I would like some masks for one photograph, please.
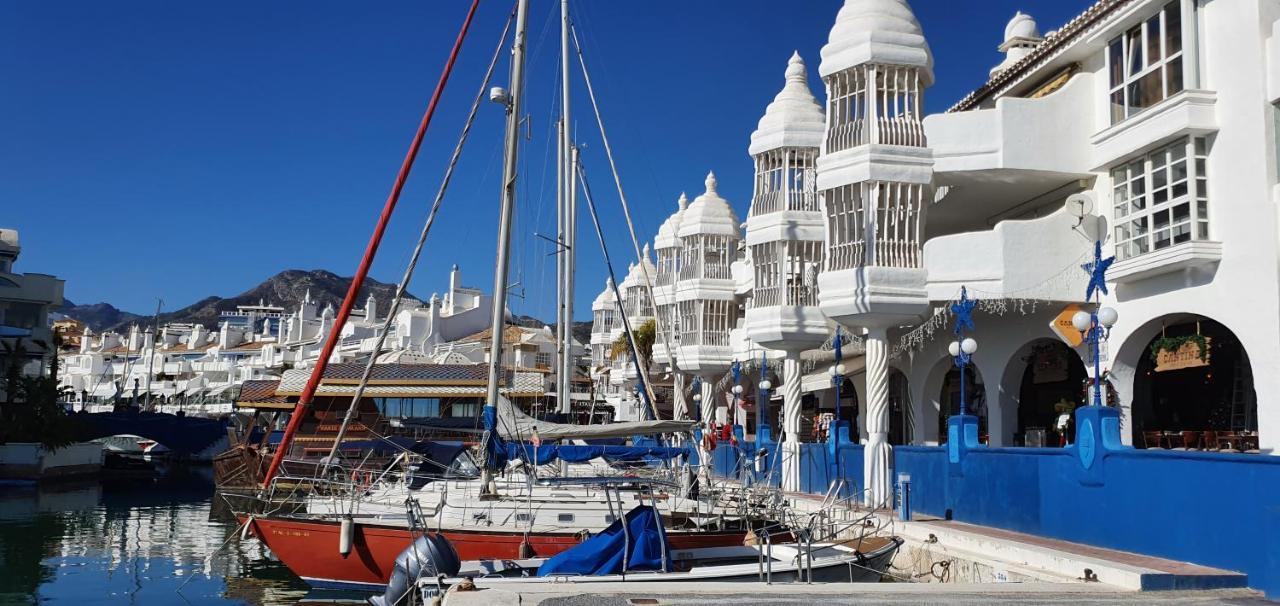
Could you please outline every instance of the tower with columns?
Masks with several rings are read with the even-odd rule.
[[[801,352],[821,345],[829,332],[829,323],[818,306],[817,281],[823,255],[824,227],[816,190],[816,163],[824,136],[824,114],[809,87],[804,63],[798,53],[792,55],[786,70],[784,86],[767,108],[751,138],[749,152],[755,163],[754,193],[746,225],[746,239],[754,273],[753,292],[745,313],[745,327],[748,337],[759,346],[783,352],[782,391],[784,400],[782,484],[787,491],[800,489]],[[757,403],[757,414],[763,414],[765,403]]]
[[[818,277],[820,309],[832,320],[864,336],[867,386],[865,419],[867,436],[864,473],[868,506],[880,507],[892,504],[892,449],[889,444],[888,357],[888,331],[915,322],[930,309],[921,252],[924,212],[932,196],[932,153],[926,146],[922,122],[923,92],[933,82],[932,55],[918,22],[905,0],[846,0],[822,50],[819,69],[827,94],[825,141],[817,163],[817,183],[826,224],[825,266]]]
[[[710,389],[715,380],[728,371],[733,360],[733,353],[729,335],[737,320],[737,305],[735,299],[735,284],[730,269],[740,240],[739,221],[728,202],[717,193],[715,176],[710,172],[705,181],[705,192],[697,197],[683,213],[677,234],[681,244],[681,262],[675,284],[675,298],[679,329],[678,359],[681,369],[702,379],[701,417],[704,424],[717,419],[717,398]]]

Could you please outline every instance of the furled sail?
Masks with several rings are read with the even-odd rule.
[[[587,425],[576,425],[538,420],[526,414],[504,397],[498,396],[496,426],[498,433],[505,441],[526,441],[531,439],[535,433],[540,440],[576,439],[610,438],[690,432],[697,423],[693,421],[660,420]]]

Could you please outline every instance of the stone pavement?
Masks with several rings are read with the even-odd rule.
[[[1240,606],[1273,604],[1254,591],[1237,589],[1198,591],[1132,592],[1094,584],[1067,585],[1047,583],[967,584],[912,583],[852,584],[785,584],[765,585],[761,583],[682,583],[673,582],[640,587],[635,583],[531,584],[509,585],[504,588],[449,594],[443,606],[516,606],[688,606],[704,604],[729,604],[795,606],[843,606],[880,604],[921,606],[942,605],[978,605],[996,604],[1097,606],[1116,604],[1223,605]]]

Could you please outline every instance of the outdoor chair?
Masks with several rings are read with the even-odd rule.
[[[1142,432],[1144,447],[1150,449],[1158,449],[1162,448],[1161,444],[1162,436],[1162,432],[1158,431],[1146,431]]]
[[[1218,443],[1220,451],[1229,452],[1239,452],[1240,438],[1236,434],[1229,432],[1220,432],[1218,435]]]
[[[1182,447],[1187,450],[1199,450],[1200,446],[1200,436],[1199,432],[1193,431],[1182,431],[1181,435],[1182,437]]]
[[[1218,432],[1214,430],[1206,430],[1202,432],[1201,442],[1203,449],[1207,451],[1211,450],[1215,451],[1219,449]]]

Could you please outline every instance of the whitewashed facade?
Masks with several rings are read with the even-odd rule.
[[[722,289],[732,324],[741,316],[730,350],[699,351],[685,314],[677,314],[680,368],[723,386],[730,361],[753,363],[762,347],[780,357],[802,352],[800,367],[780,373],[784,385],[799,373],[804,417],[832,408],[830,336],[837,323],[859,340],[844,347],[857,439],[865,444],[870,499],[888,502],[891,445],[945,442],[944,418],[957,412],[959,372],[947,350],[952,339],[950,306],[964,288],[978,301],[973,335],[981,345],[966,376],[969,411],[980,418],[981,439],[992,446],[1058,445],[1071,434],[1054,424],[1064,410],[1090,402],[1094,360],[1067,320],[1075,309],[1094,309],[1085,298],[1086,264],[1100,238],[1104,257],[1115,256],[1101,304],[1119,311],[1100,361],[1110,387],[1106,404],[1120,408],[1123,440],[1137,447],[1182,447],[1274,453],[1280,445],[1280,379],[1268,370],[1280,363],[1280,229],[1280,5],[1267,1],[1101,0],[1056,30],[1043,35],[1031,14],[1014,14],[1002,40],[973,40],[1005,53],[987,81],[945,113],[923,116],[923,98],[934,78],[934,57],[907,0],[845,0],[822,50],[823,109],[791,127],[807,144],[769,136],[784,97],[799,101],[810,87],[789,68],[786,87],[766,110],[748,149],[758,173],[746,234],[746,260],[754,271]],[[784,286],[808,284],[806,276],[768,246],[789,246],[820,240],[816,302],[797,293],[795,310]],[[802,177],[786,163],[808,157],[776,151],[819,145],[812,172],[817,207],[789,208],[789,194],[774,194]],[[676,282],[674,301],[715,298],[705,286]],[[698,233],[690,219],[697,202],[678,217],[678,238]],[[663,289],[664,251],[675,247],[668,235],[659,244],[658,287]],[[701,255],[684,244],[683,272]],[[775,227],[784,221],[796,227],[784,238]],[[808,312],[816,303],[825,326]],[[1193,354],[1206,342],[1206,360]]]

